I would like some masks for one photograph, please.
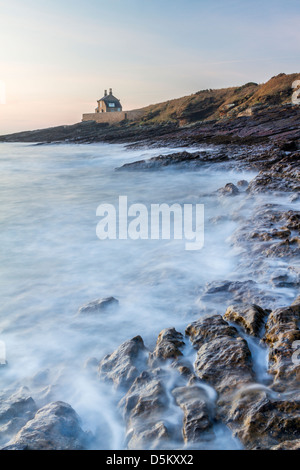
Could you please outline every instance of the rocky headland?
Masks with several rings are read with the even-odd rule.
[[[86,366],[94,378],[109,383],[116,398],[116,407],[123,417],[126,434],[124,446],[129,449],[166,449],[173,448],[202,449],[213,448],[216,432],[224,426],[244,449],[300,450],[300,360],[297,352],[300,342],[300,297],[296,295],[300,284],[299,250],[300,239],[300,106],[267,103],[243,115],[227,116],[223,119],[178,126],[176,122],[141,124],[124,124],[111,128],[91,123],[2,137],[2,141],[26,141],[44,143],[58,141],[83,142],[123,142],[137,146],[154,146],[158,148],[156,157],[123,165],[115,171],[158,171],[188,169],[193,172],[212,165],[258,173],[252,180],[235,183],[229,182],[215,193],[214,198],[241,198],[241,207],[257,195],[265,196],[248,218],[233,215],[239,222],[230,242],[242,252],[241,265],[252,273],[249,280],[224,279],[209,283],[200,290],[198,318],[188,323],[184,331],[178,331],[171,325],[161,331],[153,348],[149,349],[140,335],[130,338],[103,358],[88,360]],[[88,449],[93,436],[82,429],[78,415],[67,403],[50,401],[39,408],[26,388],[0,396],[0,438],[4,449]],[[118,308],[118,300],[110,297],[92,302],[78,309],[81,318]],[[160,156],[159,147],[188,146],[189,150]],[[290,289],[295,295],[290,303],[283,305],[280,290]],[[285,196],[289,203],[272,202],[271,196]],[[264,364],[256,362],[258,349],[267,359]],[[201,144],[211,144],[213,151],[199,150]],[[281,266],[273,267],[276,260],[284,261]],[[173,416],[180,417],[181,425],[174,421]],[[3,437],[10,435],[10,441],[6,442]],[[218,226],[218,218],[210,222]]]

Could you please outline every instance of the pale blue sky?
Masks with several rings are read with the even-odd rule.
[[[300,72],[300,0],[159,0],[6,0],[0,1],[0,80],[6,84],[6,105],[0,104],[0,133],[78,122],[83,112],[93,112],[98,98],[102,96],[104,88],[112,87],[116,96],[120,98],[125,110],[189,94],[202,89],[240,85],[249,81],[264,82],[272,76],[281,72],[289,73]]]

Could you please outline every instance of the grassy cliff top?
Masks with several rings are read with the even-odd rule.
[[[272,78],[265,84],[258,84],[251,82],[239,87],[203,90],[191,95],[142,108],[146,112],[141,122],[148,123],[179,122],[179,124],[186,124],[199,121],[216,120],[228,117],[236,117],[244,115],[251,115],[254,107],[273,106],[291,103],[292,91],[292,83],[296,80],[300,80],[300,73],[290,74],[291,75],[280,74]]]

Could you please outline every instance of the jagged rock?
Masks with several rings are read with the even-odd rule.
[[[218,192],[220,195],[225,196],[235,196],[239,194],[240,193],[238,188],[232,183],[227,183],[224,187],[219,189]]]
[[[249,449],[259,448],[268,449],[279,444],[291,438],[296,439],[300,439],[300,404],[299,397],[295,398],[291,397],[287,400],[273,399],[266,395],[266,393],[257,391],[256,395],[244,397],[234,402],[228,418],[228,424],[245,446]]]
[[[297,439],[293,440],[289,440],[282,442],[279,444],[275,446],[271,447],[270,451],[271,450],[300,450],[300,439]]]
[[[272,311],[266,324],[266,328],[264,340],[269,347],[269,371],[274,377],[274,387],[278,390],[283,390],[287,384],[290,390],[291,387],[298,388],[300,381],[300,364],[293,360],[293,356],[296,350],[293,347],[294,342],[300,340],[299,319],[300,321],[300,303],[298,297],[291,306],[286,308],[280,308]]]
[[[0,398],[0,443],[3,443],[9,439],[19,431],[34,415],[37,410],[37,406],[31,396],[30,398],[27,388],[23,388],[8,397],[4,393]]]
[[[22,428],[16,436],[3,450],[80,450],[85,448],[85,441],[87,436],[80,427],[79,417],[70,405],[62,402],[55,402],[49,404],[38,411],[32,420],[28,421],[26,425]]]
[[[168,435],[167,427],[162,418],[163,414],[167,407],[168,403],[168,398],[161,374],[160,369],[149,371],[143,371],[135,380],[125,396],[120,400],[119,407],[122,409],[124,418],[127,424],[128,433],[127,437],[128,443],[128,448],[133,449],[140,448],[154,448],[162,444],[157,441],[158,435],[163,436],[165,440]]]
[[[127,163],[116,169],[119,170],[156,170],[162,168],[171,166],[180,168],[185,167],[192,168],[201,166],[206,163],[214,163],[226,161],[228,160],[228,156],[220,151],[217,155],[213,152],[208,152],[204,151],[191,153],[184,151],[166,155],[160,155],[156,157],[153,157],[147,160],[143,160]]]
[[[91,314],[100,313],[107,310],[108,308],[115,307],[119,304],[119,301],[113,297],[106,297],[108,298],[103,298],[95,300],[86,304],[79,308],[78,313],[78,315],[87,314]]]
[[[275,287],[299,287],[300,285],[300,270],[296,268],[289,266],[287,269],[283,268],[276,269],[271,276],[270,279],[271,284]]]
[[[224,317],[225,320],[236,323],[244,329],[246,333],[254,336],[258,336],[264,324],[264,320],[267,314],[263,309],[258,306],[254,304],[240,304],[234,305],[228,307]]]
[[[197,351],[197,357],[195,363],[195,370],[198,377],[212,385],[219,394],[218,404],[222,407],[227,406],[231,396],[238,388],[251,383],[254,381],[251,353],[245,340],[240,337],[236,329],[232,327],[219,315],[214,316],[201,319],[189,325],[186,330],[186,335],[190,337],[193,345]]]
[[[146,350],[141,336],[137,336],[121,344],[118,349],[111,354],[104,357],[100,363],[98,370],[100,378],[113,382],[116,389],[122,388],[126,388],[128,389],[139,374],[140,365],[145,363],[145,356]]]
[[[181,407],[184,413],[183,426],[183,437],[186,444],[193,444],[213,437],[213,433],[212,429],[213,423],[213,406],[204,390],[196,384],[188,386],[175,388],[172,392],[177,404]]]
[[[245,180],[241,180],[237,182],[237,186],[243,188],[247,188],[249,183],[247,183],[249,182]]]
[[[185,344],[183,341],[183,335],[175,330],[174,328],[168,328],[161,331],[158,337],[157,341],[156,346],[153,352],[149,354],[149,364],[151,367],[159,365],[159,361],[164,361],[168,359],[175,360],[182,355],[181,349]]]
[[[130,430],[126,437],[127,437],[128,444],[127,446],[129,450],[147,450],[168,449],[169,435],[168,431],[166,427],[163,422],[157,422],[157,423],[140,432],[136,433],[132,430]]]
[[[232,281],[227,280],[223,281],[213,281],[206,284],[204,291],[200,298],[204,302],[219,302],[229,307],[233,303],[243,303],[260,305],[262,308],[266,308],[274,303],[274,298],[273,298],[258,288],[258,284],[254,280],[240,281]]]

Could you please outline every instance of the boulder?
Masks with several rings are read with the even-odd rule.
[[[236,329],[232,327],[219,315],[215,315],[201,319],[189,325],[186,330],[186,335],[190,337],[193,345],[197,351],[197,357],[195,363],[195,370],[198,377],[212,386],[219,394],[218,404],[220,407],[221,415],[225,413],[233,393],[237,391],[240,387],[253,383],[254,379],[252,357],[246,341],[240,337]]]
[[[228,426],[233,430],[235,434],[248,449],[268,449],[290,439],[300,439],[300,404],[299,397],[291,397],[287,400],[279,398],[275,399],[258,389],[253,395],[246,395],[239,399],[234,401],[228,419]]]
[[[3,394],[0,398],[0,443],[3,444],[13,437],[29,420],[33,418],[37,410],[37,406],[26,388],[22,388],[12,395]]]
[[[203,388],[202,388],[196,384],[192,384],[188,386],[175,388],[172,392],[178,406],[182,409],[184,414],[183,425],[183,437],[186,445],[192,445],[202,441],[211,439],[214,435],[212,430],[213,424],[214,410],[209,398]]]
[[[156,346],[153,352],[149,354],[149,364],[151,367],[159,365],[159,362],[168,360],[175,361],[182,355],[181,349],[185,344],[183,341],[183,335],[175,330],[174,328],[168,328],[161,331],[158,337],[157,341]]]
[[[224,196],[235,196],[239,194],[240,193],[238,188],[232,183],[227,183],[224,187],[219,189],[218,192],[219,195]]]
[[[78,315],[89,314],[94,314],[101,313],[108,310],[110,308],[118,306],[119,302],[118,300],[113,297],[106,297],[108,298],[103,298],[92,301],[80,307],[78,311]]]
[[[113,382],[116,389],[124,388],[127,389],[131,386],[145,364],[146,360],[146,349],[142,339],[139,335],[130,340],[126,341],[120,345],[118,349],[111,354],[104,357],[99,364],[98,370],[100,378],[104,379],[104,380]]]
[[[254,304],[236,304],[228,307],[225,314],[223,318],[229,322],[233,322],[237,324],[242,327],[247,334],[254,336],[258,336],[261,331],[264,324],[264,321],[267,314],[263,309],[258,306]]]
[[[81,450],[85,448],[87,435],[80,426],[80,421],[78,416],[71,406],[63,402],[55,402],[47,405],[39,410],[32,420],[28,421],[26,425],[22,428],[16,436],[3,450]]]
[[[295,350],[294,346],[296,341],[300,341],[300,331],[299,327],[300,313],[299,296],[290,307],[283,308],[279,308],[271,312],[266,325],[266,329],[264,339],[265,343],[269,346],[269,373],[274,376],[274,387],[278,390],[285,390],[285,387],[297,389],[300,384],[300,366],[299,361],[294,360],[294,356]]]
[[[168,405],[168,396],[163,381],[162,372],[159,368],[152,371],[143,371],[135,380],[125,396],[120,401],[119,406],[122,411],[128,429],[127,438],[127,444],[129,449],[145,449],[149,448],[153,449],[163,444],[158,438],[165,440],[170,436],[163,418]]]

